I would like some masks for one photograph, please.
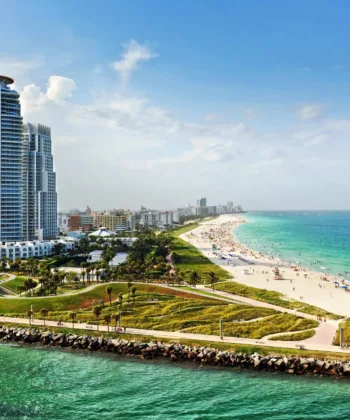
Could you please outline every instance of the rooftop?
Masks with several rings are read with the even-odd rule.
[[[7,85],[10,85],[14,83],[14,80],[11,78],[6,76],[0,75],[0,83]]]

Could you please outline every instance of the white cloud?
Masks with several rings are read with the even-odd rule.
[[[319,146],[324,144],[328,142],[328,138],[329,139],[327,134],[320,134],[312,137],[306,143],[307,146]]]
[[[309,104],[301,107],[298,111],[299,118],[303,120],[309,120],[319,117],[325,107],[325,105],[321,104]]]
[[[251,107],[244,110],[244,114],[246,118],[251,119],[252,119],[257,116],[262,114],[262,112],[258,110],[258,109],[254,107]]]
[[[209,122],[207,121],[212,121],[217,119],[219,116],[219,114],[209,114],[205,116],[204,115],[203,120]]]
[[[72,79],[66,77],[58,76],[51,76],[49,79],[46,95],[49,99],[58,103],[64,103],[66,99],[71,97],[73,92],[77,87],[75,83]]]
[[[43,93],[40,88],[34,84],[25,85],[21,93],[21,100],[22,112],[25,117],[29,114],[37,111],[52,102],[58,105],[63,105],[66,101],[66,99],[71,97],[73,92],[77,87],[75,83],[72,79],[60,76],[51,76],[48,81],[48,87],[46,93]]]
[[[124,45],[124,52],[121,60],[116,61],[112,64],[114,69],[119,72],[121,76],[122,82],[125,85],[128,81],[132,72],[136,70],[141,62],[148,61],[153,58],[157,57],[158,55],[154,53],[146,46],[140,44],[134,40],[132,40]]]
[[[252,173],[259,174],[263,172],[274,172],[279,168],[285,163],[285,160],[281,158],[277,158],[271,160],[258,162],[251,165]]]

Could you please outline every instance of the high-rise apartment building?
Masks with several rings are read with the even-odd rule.
[[[56,174],[53,168],[53,160],[50,128],[40,124],[34,125],[29,123],[24,126],[24,186],[24,235],[27,240],[39,239],[39,240],[56,238],[58,232],[57,225],[57,204],[56,181]]]
[[[50,129],[42,125],[36,125],[28,124],[24,126],[22,121],[19,94],[9,87],[15,82],[10,77],[0,76],[0,242],[12,242],[25,240],[46,239],[55,238],[58,232],[57,225],[57,208],[56,175],[53,169],[53,158],[51,148],[51,136]]]
[[[205,198],[201,198],[197,200],[197,205],[200,207],[206,207],[207,205],[207,199]]]
[[[23,150],[22,121],[19,98],[19,94],[8,86],[15,82],[10,77],[0,76],[0,172],[1,176],[0,181],[0,241],[18,241],[23,239],[22,213],[23,209]]]

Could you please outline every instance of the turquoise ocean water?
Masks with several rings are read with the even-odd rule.
[[[117,419],[227,419],[252,420],[273,419],[277,420],[294,419],[350,419],[349,381],[312,377],[291,377],[284,374],[263,373],[248,371],[206,369],[185,364],[179,365],[139,361],[99,355],[0,344],[0,419],[72,419],[76,420]]]
[[[249,222],[239,226],[234,232],[239,240],[250,248],[294,262],[298,262],[302,265],[321,272],[324,266],[323,272],[335,274],[348,272],[348,278],[350,278],[350,212],[321,212],[317,211],[289,212],[274,212],[252,212],[245,215]]]

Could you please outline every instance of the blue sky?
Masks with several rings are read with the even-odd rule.
[[[210,203],[222,203],[231,198],[249,209],[328,208],[350,208],[350,195],[345,180],[350,176],[350,121],[349,108],[350,60],[348,51],[350,3],[343,1],[295,1],[291,2],[271,1],[155,1],[13,1],[10,5],[0,0],[0,4],[7,15],[0,27],[2,39],[0,72],[15,77],[15,87],[21,94],[25,120],[47,124],[52,128],[58,179],[60,208],[83,207],[87,204],[95,208],[147,206],[169,208],[195,202],[196,196],[207,196]]]

